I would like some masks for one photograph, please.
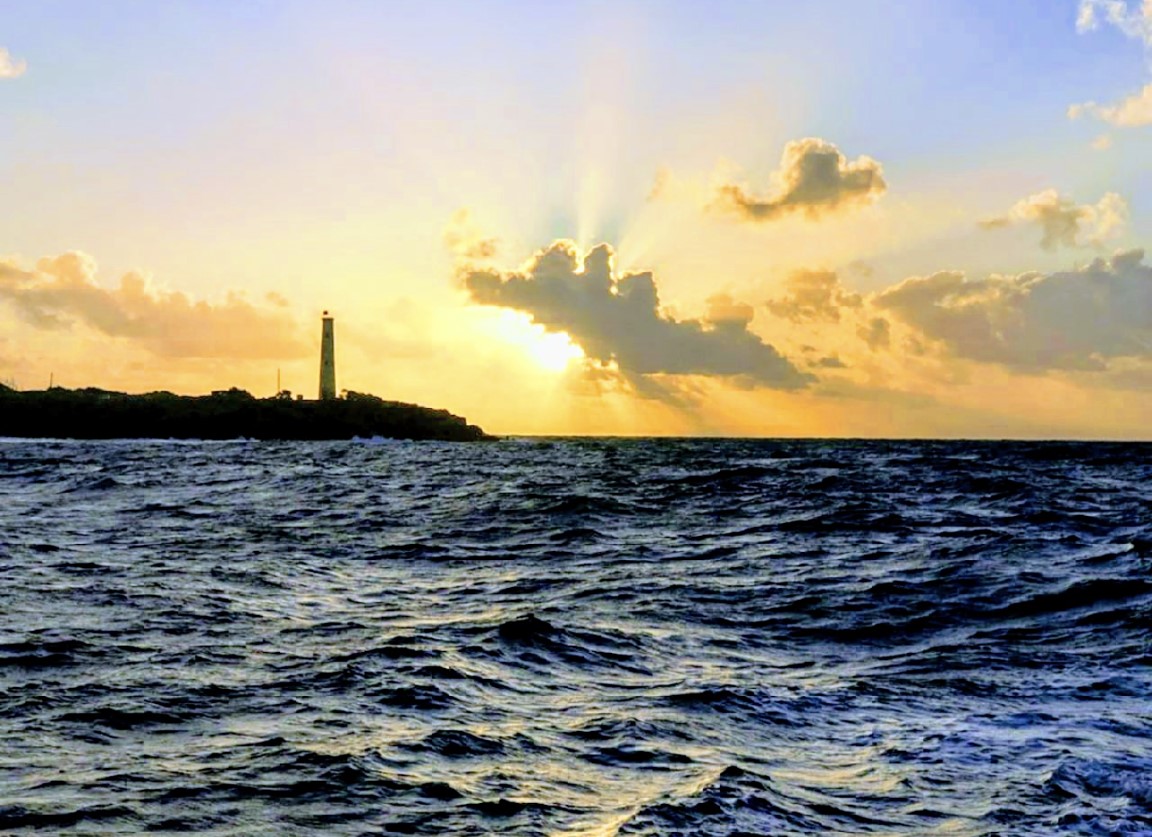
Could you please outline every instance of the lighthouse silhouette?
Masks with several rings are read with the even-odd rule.
[[[322,317],[322,328],[320,374],[319,396],[320,400],[330,400],[336,397],[334,342],[334,325],[333,318],[328,311],[324,311]]]

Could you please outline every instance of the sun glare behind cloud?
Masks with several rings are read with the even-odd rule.
[[[534,344],[529,350],[534,360],[544,369],[556,372],[564,371],[572,362],[582,360],[585,355],[580,347],[572,343],[568,335],[563,333],[548,333],[538,326],[534,326],[535,337]]]
[[[527,315],[515,311],[503,310],[498,312],[492,329],[494,337],[512,346],[542,370],[551,373],[562,373],[573,363],[583,359],[586,355],[579,346],[573,343],[566,333],[546,331],[544,327],[533,323]]]

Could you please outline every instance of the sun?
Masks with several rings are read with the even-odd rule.
[[[585,357],[584,353],[580,347],[571,341],[570,337],[565,333],[552,333],[544,331],[541,327],[535,326],[541,332],[535,336],[528,350],[534,361],[545,370],[553,372],[562,372],[572,363]]]
[[[492,336],[513,347],[540,370],[556,374],[563,372],[572,364],[583,359],[585,355],[580,346],[573,342],[567,333],[549,331],[539,324],[533,323],[529,317],[522,312],[501,309],[493,312],[487,329]]]

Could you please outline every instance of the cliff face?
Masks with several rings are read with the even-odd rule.
[[[447,411],[388,401],[369,395],[349,392],[344,398],[322,401],[305,401],[282,398],[256,399],[245,391],[233,389],[206,396],[180,396],[165,392],[133,395],[96,389],[69,390],[58,388],[35,392],[17,392],[0,386],[0,436],[19,437],[97,439],[122,438],[154,438],[328,440],[378,436],[389,438],[421,440],[476,441],[490,438],[480,428]]]

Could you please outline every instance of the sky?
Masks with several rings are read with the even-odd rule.
[[[25,390],[55,385],[195,394],[235,386],[269,397],[278,386],[316,397],[321,311],[335,315],[338,387],[451,410],[497,434],[1088,438],[1152,438],[1152,214],[1152,0],[852,0],[733,2],[383,2],[4,0],[0,7],[0,380]]]

